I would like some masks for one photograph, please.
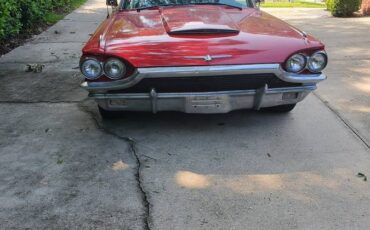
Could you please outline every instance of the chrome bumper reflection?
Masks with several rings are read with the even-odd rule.
[[[95,98],[99,105],[106,110],[117,111],[151,111],[155,113],[159,111],[179,111],[187,113],[226,113],[233,110],[246,109],[259,109],[264,107],[268,107],[286,104],[293,104],[301,101],[312,91],[316,89],[316,85],[312,84],[299,87],[279,88],[269,89],[266,84],[265,87],[255,90],[220,91],[216,92],[178,93],[158,93],[153,89],[147,93],[108,94],[100,93],[90,94],[90,97]]]
[[[187,77],[208,76],[212,77],[213,76],[250,74],[272,74],[284,81],[295,83],[315,83],[327,79],[324,73],[311,74],[306,74],[290,73],[283,70],[280,64],[253,64],[251,65],[236,65],[214,66],[200,66],[178,67],[166,67],[144,68],[138,68],[130,77],[120,80],[108,82],[82,82],[81,87],[91,92],[102,92],[110,90],[115,90],[128,88],[133,86],[145,78]]]

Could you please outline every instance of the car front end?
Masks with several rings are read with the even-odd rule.
[[[154,113],[161,111],[179,111],[187,113],[225,113],[235,110],[268,108],[294,105],[302,100],[312,91],[316,89],[316,84],[326,78],[322,70],[326,67],[328,60],[322,43],[295,28],[256,9],[232,9],[222,6],[203,6],[189,6],[167,9],[160,8],[144,12],[125,10],[103,23],[84,49],[80,64],[81,70],[86,79],[81,86],[89,92],[89,96],[95,99],[102,111],[150,111]],[[175,15],[176,11],[188,13],[188,18],[181,19]],[[195,10],[207,12],[207,17],[194,14]],[[211,22],[212,15],[220,21]]]

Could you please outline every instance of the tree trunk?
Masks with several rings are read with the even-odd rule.
[[[364,15],[370,15],[370,0],[362,0],[362,3],[361,10]]]

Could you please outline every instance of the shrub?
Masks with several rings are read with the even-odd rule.
[[[0,1],[0,40],[6,38],[7,38],[16,34],[19,33],[20,29],[21,29],[22,25],[20,21],[21,15],[19,8],[17,6],[17,0],[8,0],[6,1]]]
[[[326,0],[326,5],[328,10],[331,11],[334,1],[335,0]]]
[[[21,0],[18,2],[21,13],[21,15],[22,15],[20,20],[22,24],[25,29],[29,28],[31,25],[39,23],[43,21],[44,14],[48,11],[48,9],[46,5],[42,4],[42,1],[38,0],[35,1],[31,0]]]
[[[55,11],[61,12],[70,9],[72,5],[75,0],[0,0],[0,41],[4,39],[8,38],[17,34],[23,30],[32,30],[34,26],[47,21],[47,17],[48,13]]]
[[[327,6],[328,8],[331,12],[333,16],[339,17],[343,17],[350,16],[355,12],[359,10],[361,2],[361,0],[328,0],[327,2]]]

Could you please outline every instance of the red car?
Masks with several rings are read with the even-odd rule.
[[[97,102],[102,116],[109,117],[116,111],[180,111],[188,113],[226,113],[233,110],[246,109],[265,109],[281,112],[289,112],[312,91],[316,89],[316,83],[327,78],[321,71],[327,66],[327,57],[322,43],[304,32],[256,8],[253,0],[123,0],[118,4],[116,0],[107,0],[108,5],[114,5],[115,11],[99,27],[83,49],[80,65],[81,71],[86,78],[82,85]]]

